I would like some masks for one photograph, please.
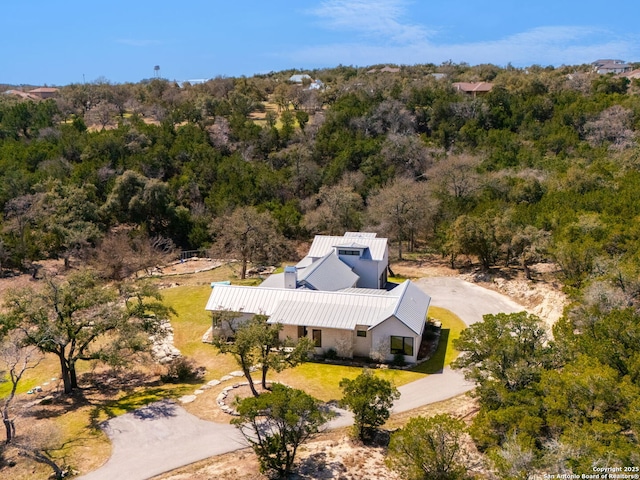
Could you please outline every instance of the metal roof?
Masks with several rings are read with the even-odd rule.
[[[304,267],[286,267],[284,271],[296,269],[298,288],[309,288],[314,290],[331,291],[341,290],[351,287],[356,284],[360,277],[352,271],[350,267],[340,260],[334,252],[332,252]],[[284,277],[284,273],[279,273],[271,275],[262,282],[261,287],[278,288],[286,288]]]
[[[348,237],[353,238],[353,237],[362,238],[362,237],[369,238],[375,238],[378,234],[374,232],[345,232],[344,237]]]
[[[316,235],[308,253],[308,257],[320,258],[331,252],[335,247],[340,246],[347,245],[355,242],[351,241],[354,237],[336,236],[330,236]],[[357,245],[361,248],[368,247],[370,251],[372,260],[380,261],[383,260],[387,251],[387,239],[374,237],[358,237]]]
[[[305,283],[312,289],[326,291],[334,291],[352,287],[356,284],[360,277],[352,271],[350,267],[340,260],[333,251],[304,269],[300,269],[298,273],[298,280]]]
[[[421,334],[423,329],[431,298],[427,295],[414,284],[407,280],[397,287],[390,291],[390,295],[396,293],[399,295],[399,301],[395,306],[394,315],[417,334]]]
[[[293,325],[351,330],[355,329],[356,325],[362,325],[371,326],[372,320],[382,318],[377,324],[389,317],[390,310],[387,306],[373,305],[341,304],[318,302],[284,300],[280,303],[269,319],[269,323],[277,323]]]
[[[358,289],[354,292],[346,291],[331,292],[302,289],[286,289],[224,285],[216,285],[213,289],[205,309],[212,311],[226,310],[236,312],[264,314],[270,317],[269,322],[291,325],[315,326],[329,328],[353,329],[357,325],[366,325],[373,328],[393,315],[418,335],[422,333],[431,298],[408,280],[399,286],[383,295],[376,290]]]

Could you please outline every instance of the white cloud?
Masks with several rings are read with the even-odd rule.
[[[320,45],[306,48],[293,53],[293,60],[312,65],[335,65],[339,64],[368,65],[383,63],[406,64],[433,63],[437,64],[450,60],[457,63],[466,62],[470,64],[489,63],[504,65],[511,62],[514,66],[575,64],[588,63],[598,58],[619,58],[629,60],[640,56],[637,39],[633,38],[621,38],[612,33],[601,29],[576,26],[554,26],[535,28],[496,40],[447,44],[439,44],[436,37],[429,40],[425,38],[410,43],[391,45],[380,45],[358,42],[344,44]]]
[[[368,36],[374,36],[379,39],[384,38],[399,44],[409,44],[425,40],[430,35],[429,31],[422,26],[409,23],[404,21],[406,10],[404,0],[324,0],[319,7],[309,12],[322,20],[325,27],[340,30],[355,32]]]

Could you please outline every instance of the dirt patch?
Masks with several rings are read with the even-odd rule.
[[[430,256],[415,260],[408,260],[395,262],[390,266],[395,275],[410,279],[421,278],[426,276],[430,277],[443,276],[457,276],[461,274],[459,270],[450,268],[449,264],[440,257]]]
[[[301,446],[296,457],[297,473],[290,478],[299,480],[324,479],[363,480],[400,480],[399,476],[387,468],[384,462],[386,451],[384,447],[365,446],[352,441],[346,429],[322,434],[312,441]],[[199,480],[217,479],[242,480],[265,480],[270,477],[260,474],[257,458],[250,448],[212,458],[154,478],[158,480],[184,480],[188,479]]]
[[[394,263],[391,267],[395,274],[407,278],[437,277],[441,276],[450,277],[454,276],[505,295],[518,302],[546,322],[548,326],[552,326],[562,315],[565,307],[569,301],[567,296],[562,290],[562,285],[556,280],[560,270],[557,265],[552,263],[544,263],[531,265],[532,280],[527,279],[521,271],[509,268],[495,268],[488,271],[469,264],[459,269],[452,269],[446,260],[439,256],[428,256],[421,259],[412,261],[405,261]]]
[[[385,446],[365,446],[352,440],[349,434],[349,430],[345,428],[319,434],[315,439],[301,446],[296,459],[299,471],[291,478],[300,480],[315,479],[372,480],[401,480],[396,473],[388,469],[385,463],[386,451]],[[212,478],[235,480],[264,480],[268,477],[259,473],[257,458],[250,448],[211,458],[156,477],[155,480],[207,480]],[[430,416],[442,413],[449,413],[468,422],[472,419],[477,410],[476,402],[465,394],[451,399],[393,416],[385,427],[390,431],[400,428],[411,418],[421,415]],[[468,465],[476,471],[479,463],[477,452],[470,441],[466,445],[468,452]]]

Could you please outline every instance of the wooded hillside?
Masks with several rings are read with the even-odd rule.
[[[290,71],[245,78],[217,78],[201,85],[182,85],[160,79],[133,84],[95,83],[60,87],[57,98],[35,102],[4,96],[0,101],[0,269],[28,270],[40,259],[53,257],[102,265],[104,277],[119,278],[128,273],[114,260],[128,254],[144,267],[144,259],[174,249],[209,249],[254,262],[275,262],[294,255],[287,242],[365,228],[391,238],[399,258],[415,250],[441,254],[456,266],[463,255],[490,269],[496,265],[523,270],[528,277],[531,263],[556,262],[574,302],[555,329],[554,340],[545,337],[531,318],[493,318],[492,332],[469,331],[460,346],[467,354],[460,363],[479,384],[480,411],[472,431],[479,448],[490,453],[500,471],[515,478],[542,465],[558,473],[597,463],[639,465],[638,448],[640,389],[640,256],[640,146],[640,81],[597,74],[588,66],[522,69],[447,64],[403,67],[397,72],[341,67],[308,73],[324,83],[320,90],[288,82]],[[455,88],[454,82],[491,82],[490,92],[471,95]],[[526,340],[513,346],[497,332],[516,328]],[[471,371],[492,363],[501,351],[502,371]],[[474,355],[489,340],[495,351]]]

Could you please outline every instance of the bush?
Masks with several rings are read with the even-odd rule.
[[[428,342],[431,342],[436,340],[439,336],[439,332],[435,330],[431,329],[425,329],[424,333],[423,334],[423,339]]]
[[[400,394],[390,381],[374,376],[370,371],[366,370],[354,379],[343,378],[340,382],[340,386],[343,391],[343,397],[339,403],[340,407],[349,409],[354,415],[354,433],[357,438],[364,441],[373,438],[376,428],[384,424],[390,415],[390,410],[395,400],[399,398]]]
[[[393,358],[392,363],[393,366],[402,367],[406,365],[405,359],[403,354],[401,353],[396,353]]]
[[[196,366],[194,361],[185,357],[181,356],[174,359],[169,363],[167,365],[167,373],[161,376],[162,381],[168,383],[177,383],[201,381],[204,380],[205,368],[201,366]]]
[[[325,353],[324,355],[326,359],[331,360],[336,360],[338,357],[337,350],[333,348],[329,348]]]

